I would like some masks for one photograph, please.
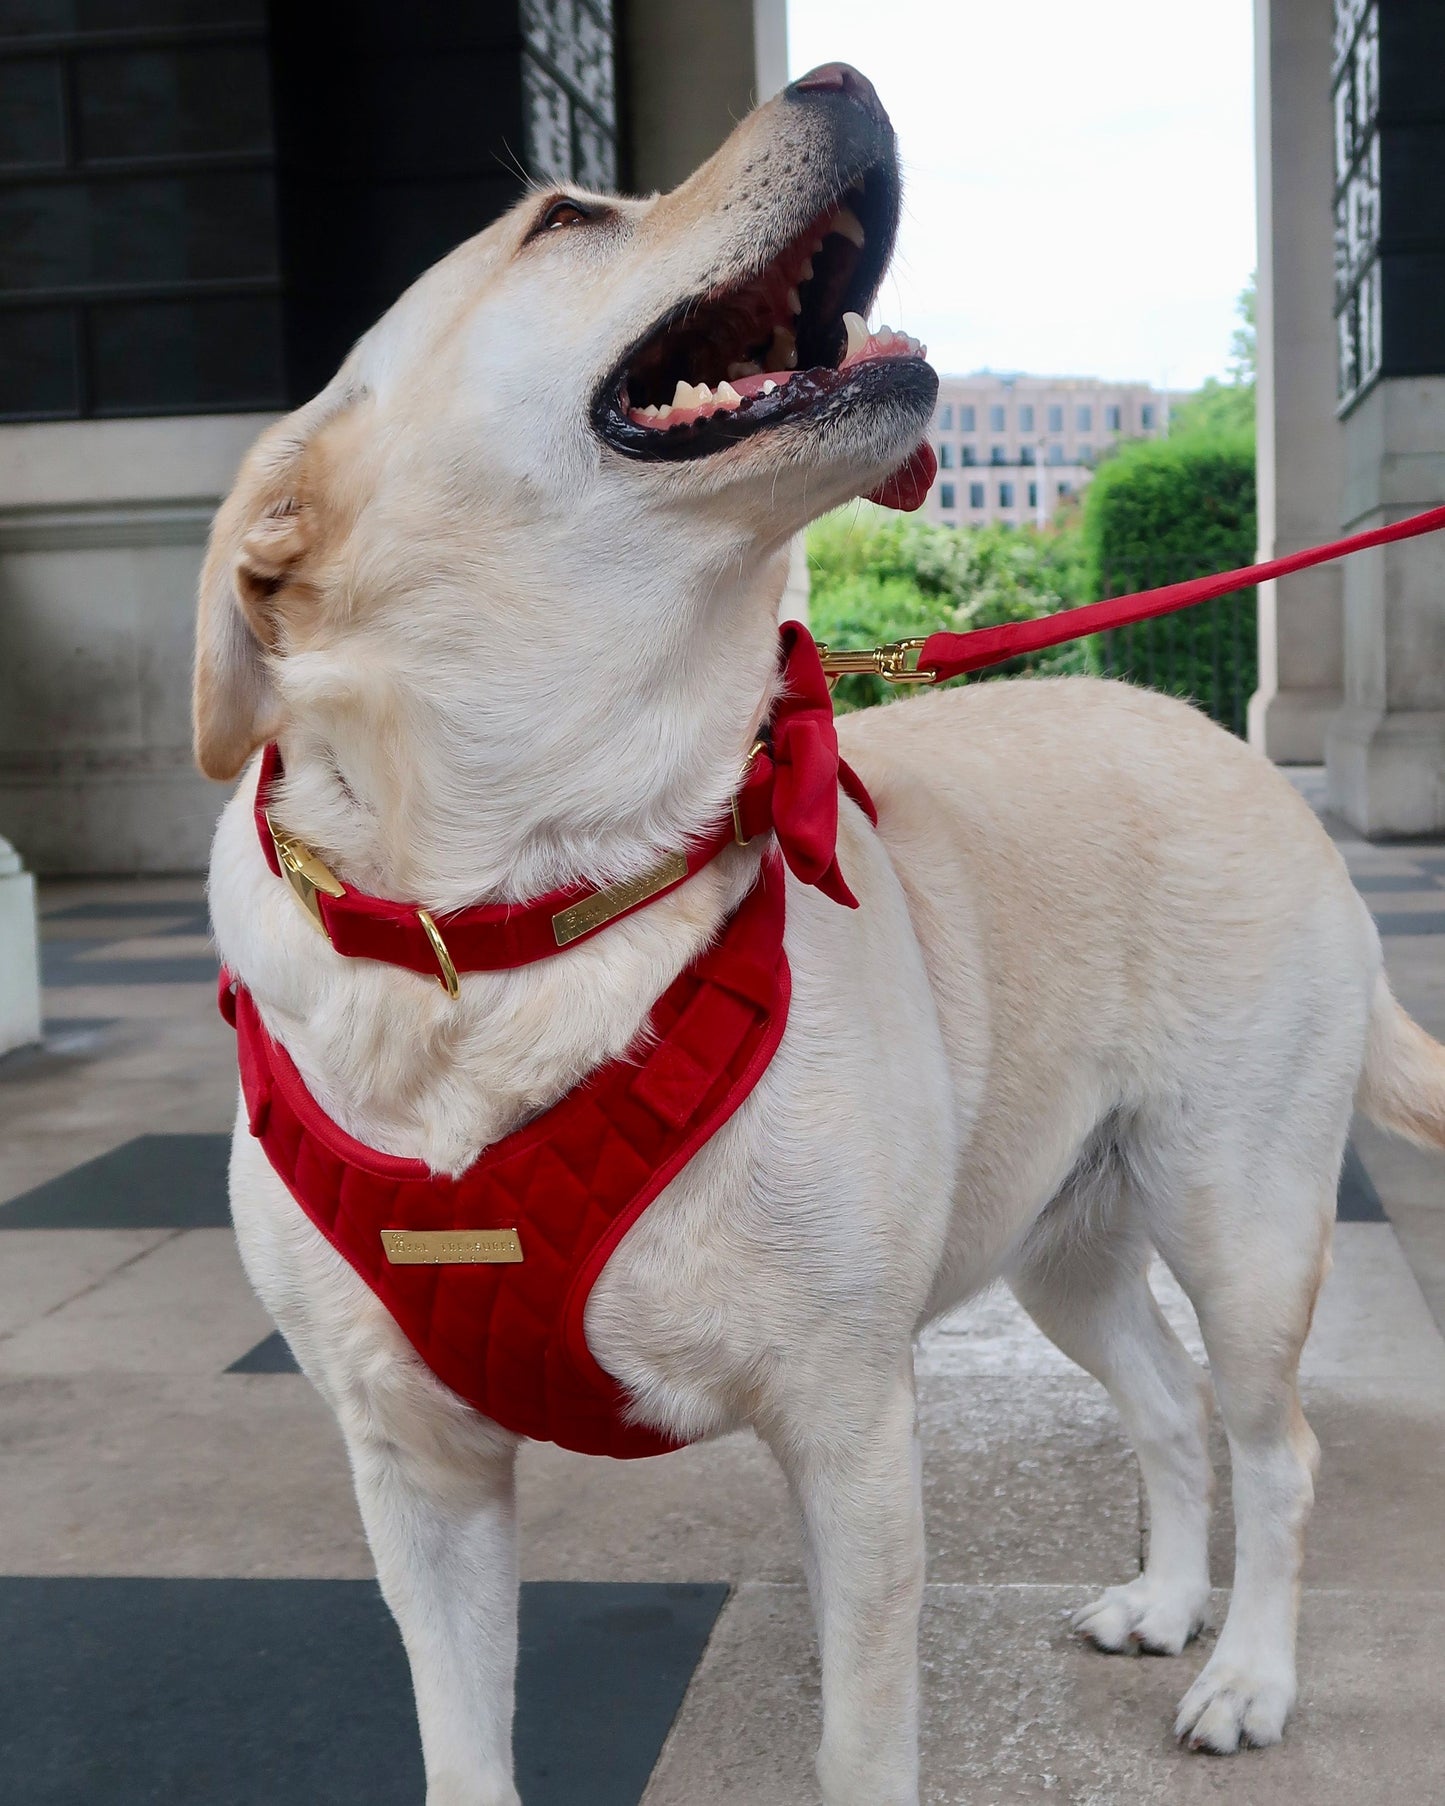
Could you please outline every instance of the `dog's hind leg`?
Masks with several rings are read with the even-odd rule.
[[[856,1390],[833,1381],[826,1401],[801,1394],[788,1400],[786,1419],[765,1429],[801,1509],[809,1552],[809,1576],[821,1652],[824,1731],[816,1764],[825,1806],[918,1806],[918,1630],[924,1571],[921,1471],[910,1350],[893,1375],[869,1376]]]
[[[361,1513],[384,1597],[399,1625],[410,1663],[427,1779],[426,1806],[520,1806],[511,1771],[518,1586],[513,1492],[514,1444],[480,1419],[465,1415],[459,1401],[449,1423],[423,1423],[404,1445],[374,1422],[366,1428],[344,1422]]]
[[[1123,1182],[1113,1188],[1101,1222],[1085,1225],[1089,1201],[1062,1194],[1030,1239],[1008,1282],[1035,1322],[1062,1351],[1104,1384],[1118,1410],[1139,1460],[1148,1500],[1150,1529],[1145,1569],[1132,1581],[1111,1587],[1074,1616],[1074,1628],[1104,1651],[1177,1655],[1201,1627],[1209,1592],[1207,1533],[1213,1482],[1207,1447],[1208,1384],[1162,1315],[1146,1278],[1151,1251]]]
[[[1193,1199],[1209,1213],[1208,1233],[1161,1239],[1161,1249],[1197,1311],[1231,1451],[1236,1539],[1235,1577],[1229,1610],[1214,1653],[1180,1705],[1175,1732],[1194,1747],[1219,1753],[1278,1742],[1296,1695],[1295,1640],[1304,1532],[1312,1501],[1319,1446],[1303,1415],[1297,1391],[1298,1363],[1328,1259],[1335,1200],[1334,1169],[1325,1177],[1283,1172],[1262,1165],[1241,1194]]]

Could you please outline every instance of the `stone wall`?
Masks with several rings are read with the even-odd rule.
[[[225,792],[198,776],[191,758],[190,690],[196,582],[210,519],[242,456],[270,416],[232,415],[167,419],[48,423],[0,427],[0,830],[31,869],[43,873],[196,871],[206,864],[211,830]]]

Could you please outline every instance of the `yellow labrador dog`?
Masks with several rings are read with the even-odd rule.
[[[1154,1248],[1196,1305],[1233,1454],[1238,1561],[1227,1623],[1178,1712],[1179,1735],[1217,1753],[1278,1740],[1295,1696],[1295,1599],[1318,1447],[1300,1412],[1295,1372],[1329,1254],[1336,1185],[1352,1102],[1407,1136],[1445,1146],[1445,1055],[1392,1000],[1370,917],[1311,812],[1267,763],[1181,703],[1107,682],[995,682],[846,719],[842,742],[880,807],[877,832],[845,801],[839,861],[862,906],[853,913],[790,881],[786,935],[795,993],[784,1041],[757,1089],[628,1233],[589,1300],[586,1339],[647,1424],[692,1439],[752,1425],[786,1470],[805,1527],[824,1672],[820,1785],[828,1806],[916,1806],[917,1628],[924,1564],[912,1350],[920,1326],[1002,1277],[1048,1336],[1111,1391],[1140,1456],[1153,1526],[1145,1570],[1080,1611],[1078,1629],[1106,1650],[1180,1652],[1199,1627],[1208,1591],[1206,1389],[1145,1283]],[[459,1000],[408,972],[335,954],[264,862],[251,823],[258,745],[274,736],[285,754],[280,817],[353,886],[434,911],[640,874],[721,817],[777,682],[777,615],[789,540],[815,516],[879,485],[923,438],[937,383],[910,341],[860,330],[892,247],[900,198],[892,128],[864,79],[831,67],[761,108],[675,193],[646,199],[538,193],[426,273],[359,344],[324,393],[262,436],[216,522],[200,600],[195,734],[204,771],[243,779],[217,830],[209,894],[221,950],[326,1111],[363,1142],[452,1173],[631,1044],[653,1003],[754,884],[760,846],[733,848],[684,885],[560,958],[462,980]],[[236,1226],[250,1278],[341,1423],[381,1584],[406,1638],[432,1806],[517,1806],[510,1751],[517,1582],[512,1496],[515,1441],[433,1380],[370,1291],[312,1227],[239,1121],[230,1175]]]

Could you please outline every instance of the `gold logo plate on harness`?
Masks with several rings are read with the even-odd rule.
[[[557,947],[564,947],[628,910],[680,882],[689,875],[685,854],[677,852],[664,859],[658,866],[634,879],[603,888],[552,916],[552,925]]]
[[[516,1228],[491,1230],[382,1230],[380,1234],[388,1261],[392,1264],[518,1264],[525,1259]]]

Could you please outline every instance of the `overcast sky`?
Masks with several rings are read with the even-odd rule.
[[[1179,389],[1226,372],[1235,300],[1255,264],[1251,0],[943,0],[788,0],[790,70],[795,75],[822,61],[847,59],[873,79],[898,131],[907,187],[898,253],[879,300],[881,318],[924,339],[940,372],[960,373],[983,368],[1144,380]]]

